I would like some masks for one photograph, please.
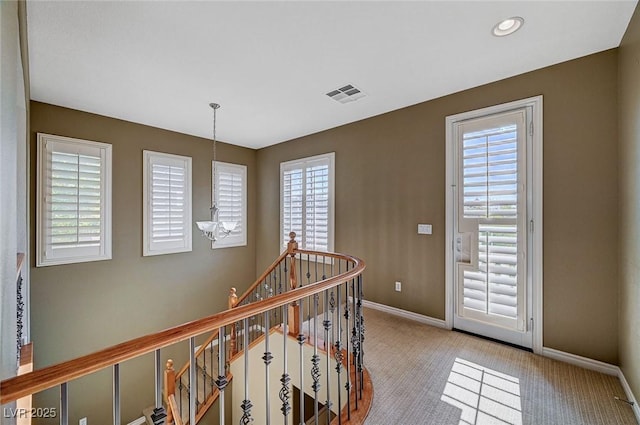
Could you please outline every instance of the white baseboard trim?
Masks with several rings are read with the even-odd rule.
[[[546,347],[543,347],[541,354],[546,357],[561,361],[581,367],[603,373],[609,375],[618,376],[619,372],[619,368],[614,365],[569,353]]]
[[[416,313],[366,300],[363,300],[362,305],[365,307],[384,312],[401,317],[436,327],[446,329],[446,325],[444,320],[433,318],[432,317]]]
[[[621,369],[617,367],[618,371],[618,377],[625,392],[628,401],[634,404],[631,406],[636,418],[636,420],[640,425],[640,407],[637,400],[634,395]]]

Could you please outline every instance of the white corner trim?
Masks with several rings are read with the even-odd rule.
[[[129,423],[128,425],[142,425],[146,424],[146,419],[143,415],[142,417],[138,418],[135,420]]]
[[[569,353],[546,347],[543,347],[541,354],[546,357],[565,362],[577,366],[609,375],[618,376],[620,372],[618,366]]]
[[[429,325],[440,328],[447,329],[446,324],[444,320],[434,318],[424,315],[381,304],[366,300],[363,300],[362,304],[365,307],[384,312],[397,316]]]
[[[621,369],[618,366],[618,377],[623,388],[625,392],[627,400],[633,403],[631,407],[635,415],[636,420],[640,425],[640,407],[637,400],[634,395]]]

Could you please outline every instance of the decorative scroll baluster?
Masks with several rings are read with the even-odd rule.
[[[364,367],[363,363],[364,355],[364,334],[365,330],[364,317],[362,310],[363,293],[362,280],[362,275],[357,276],[357,282],[356,287],[357,293],[358,325],[359,352],[358,367],[358,373],[360,377],[360,385],[359,398],[362,399],[363,386],[364,378]]]
[[[202,377],[203,395],[204,399],[203,397],[202,403],[205,403],[207,399],[207,380],[208,382],[207,375],[206,353],[206,346],[202,353]],[[213,373],[213,371],[210,372]]]
[[[359,389],[359,374],[357,369],[357,365],[359,357],[359,351],[358,324],[358,320],[359,314],[356,302],[355,284],[355,280],[351,278],[350,284],[351,286],[353,319],[352,332],[352,361],[348,362],[354,364],[354,383],[355,387],[354,389],[357,393]],[[358,410],[358,397],[354,397],[355,403],[355,409]]]
[[[326,408],[330,410],[327,416],[327,425],[329,425],[331,417],[330,412],[332,405],[330,394],[331,385],[330,384],[330,370],[331,364],[330,360],[331,356],[331,346],[332,346],[330,337],[331,333],[331,322],[329,319],[329,312],[333,313],[333,307],[331,307],[331,301],[329,297],[329,290],[324,291],[324,315],[323,326],[325,331],[324,336],[325,339],[324,346],[327,353],[326,372],[326,388],[327,398],[325,402]],[[331,294],[333,297],[333,290]]]
[[[299,406],[301,422],[303,424],[305,416],[304,413],[305,409],[304,408],[304,366],[304,344],[306,340],[306,336],[302,332],[302,328],[300,327],[297,339],[299,346],[299,374],[300,378],[299,393]],[[302,323],[303,321],[303,313],[302,309],[298,309],[299,318],[299,322]],[[299,300],[299,304],[302,304],[303,300]]]
[[[182,381],[182,378],[180,378],[179,382],[178,380],[179,400],[179,406],[180,414],[182,414],[183,410],[183,402],[182,404],[183,396],[183,389],[187,390],[186,389]],[[187,398],[188,396],[188,389],[187,391]]]
[[[24,307],[25,309],[24,299],[22,291],[23,285],[23,278],[21,272],[18,276],[17,281],[16,316],[16,329],[17,327],[16,340],[17,347],[16,354],[17,358],[16,364],[20,364],[20,355],[22,347],[23,342],[24,314]]]
[[[314,353],[312,357],[312,362],[311,375],[313,383],[312,384],[312,389],[314,392],[314,416],[315,424],[318,424],[318,406],[318,393],[320,389],[320,378],[321,374],[319,365],[320,361],[320,357],[318,354],[318,306],[319,298],[318,294],[314,294],[313,299],[314,330],[314,336],[313,345]]]
[[[225,327],[220,327],[218,335],[218,377],[215,383],[219,391],[219,424],[225,424],[225,389],[228,383],[226,376],[226,372],[225,367],[226,363],[225,358]]]
[[[346,382],[345,385],[347,401],[347,419],[350,420],[351,418],[351,404],[350,400],[351,382],[351,366],[350,355],[349,334],[351,314],[350,315],[349,292],[349,284],[347,283],[343,286],[345,286],[345,313],[344,313],[346,329],[345,334],[345,340],[346,344],[345,351],[347,358],[346,362],[347,368],[346,372],[347,372]],[[339,273],[341,273],[340,268],[340,262],[339,265]]]
[[[291,407],[289,402],[290,398],[290,391],[289,387],[290,379],[288,372],[288,358],[287,343],[289,330],[287,329],[288,317],[288,306],[282,306],[283,322],[283,373],[280,380],[281,384],[281,388],[279,392],[279,397],[282,403],[281,411],[284,417],[284,425],[288,425],[288,416],[291,410]]]
[[[240,420],[240,424],[247,425],[253,421],[253,419],[251,416],[251,411],[252,405],[249,399],[249,367],[248,344],[249,346],[247,329],[248,325],[248,319],[243,319],[244,327],[244,333],[243,337],[244,341],[244,387],[244,399],[241,404],[241,407],[243,412],[242,416]]]
[[[341,401],[342,397],[341,384],[342,363],[343,359],[342,345],[341,341],[342,337],[342,321],[341,312],[342,302],[341,289],[338,285],[336,289],[337,294],[336,325],[337,325],[335,341],[335,349],[334,354],[336,362],[338,397],[338,411],[342,405]],[[341,415],[338,413],[338,424],[341,425]]]
[[[265,364],[265,384],[266,392],[265,390],[266,398],[266,424],[270,425],[271,421],[270,420],[270,380],[269,367],[273,358],[269,345],[270,341],[270,323],[269,312],[264,312],[265,328],[265,350],[264,354],[262,358]]]

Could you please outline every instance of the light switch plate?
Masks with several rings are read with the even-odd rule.
[[[418,224],[418,234],[428,234],[428,235],[432,234],[432,225],[430,224]]]

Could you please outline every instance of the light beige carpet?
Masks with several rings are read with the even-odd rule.
[[[374,390],[374,398],[370,413],[365,423],[369,425],[474,425],[497,424],[556,425],[637,424],[631,407],[614,399],[614,395],[625,399],[625,394],[617,378],[577,367],[533,354],[529,352],[464,334],[436,328],[371,309],[365,309],[365,364],[371,374]]]

